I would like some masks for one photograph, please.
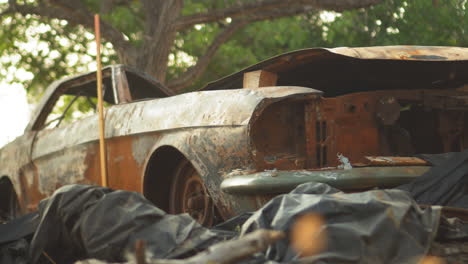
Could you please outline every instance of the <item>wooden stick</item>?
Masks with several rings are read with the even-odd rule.
[[[223,264],[234,263],[247,258],[258,252],[260,252],[268,248],[272,244],[277,241],[284,238],[285,234],[281,231],[259,229],[255,231],[237,239],[219,243],[210,247],[206,250],[190,258],[183,260],[187,263],[199,264],[208,263],[216,263]]]
[[[44,251],[43,250],[43,255],[51,262],[49,263],[56,264],[56,262]]]
[[[101,55],[100,46],[101,48],[100,34],[100,30],[99,15],[95,14],[94,18],[95,30],[96,43],[97,61],[97,88],[98,102],[99,124],[99,137],[100,155],[101,177],[101,186],[108,187],[107,168],[106,148],[105,139],[105,125],[103,104],[102,87],[102,74]]]
[[[285,234],[281,231],[260,229],[239,238],[218,243],[210,247],[204,251],[192,257],[181,260],[175,260],[173,259],[167,260],[159,259],[153,260],[148,264],[204,264],[208,263],[225,264],[229,264],[238,262],[266,249],[270,245],[279,240],[284,238]]]
[[[145,253],[146,248],[145,241],[141,240],[137,240],[135,243],[135,251],[136,263],[139,264],[146,264],[146,251]]]
[[[145,263],[150,264],[204,264],[208,263],[225,264],[232,264],[251,256],[266,249],[270,245],[279,240],[284,238],[285,234],[281,231],[259,229],[240,238],[218,243],[192,257],[184,259],[152,259]],[[77,262],[74,264],[108,264],[107,262],[91,259]],[[139,264],[138,255],[141,249],[125,264]]]

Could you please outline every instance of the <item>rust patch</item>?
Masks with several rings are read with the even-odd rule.
[[[154,145],[154,139],[150,138],[146,139],[141,139],[142,135],[133,138],[126,136],[122,137],[118,137],[107,140],[109,184],[109,187],[119,189],[123,189],[132,191],[141,192],[143,168],[143,164],[149,149],[152,147],[152,142]],[[140,142],[147,142],[146,146]]]
[[[374,153],[376,154],[380,152],[379,127],[375,117],[377,98],[373,93],[367,94],[352,94],[340,97],[332,98],[324,98],[320,101],[312,102],[306,106],[306,124],[308,167],[313,168],[325,167],[330,166],[335,167],[339,165],[339,161],[336,155],[341,154],[346,157],[352,162],[364,162],[364,156]]]
[[[428,166],[431,164],[430,163],[422,159],[415,157],[393,157],[373,156],[368,156],[364,157],[368,160],[367,166]]]
[[[21,171],[19,175],[19,185],[21,189],[21,195],[19,195],[19,202],[21,206],[21,211],[24,213],[31,212],[37,209],[38,202],[48,196],[43,193],[41,193],[37,187],[39,185],[39,181],[37,175],[37,171],[35,167],[31,164],[27,165]]]

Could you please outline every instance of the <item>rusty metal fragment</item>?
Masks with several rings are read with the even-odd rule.
[[[381,187],[381,188],[394,187],[411,181],[427,172],[431,168],[426,166],[389,166],[380,168],[368,167],[345,169],[302,170],[298,171],[289,171],[271,170],[250,174],[227,177],[221,184],[221,189],[226,192],[234,194],[259,194],[282,193],[290,191],[300,184],[308,182],[316,182],[325,183],[344,191],[363,190],[368,188]]]
[[[365,165],[374,166],[428,166],[431,164],[430,163],[422,159],[415,157],[395,157],[373,156],[366,156],[365,158],[370,162]]]

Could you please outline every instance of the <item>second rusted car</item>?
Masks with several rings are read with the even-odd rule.
[[[187,212],[206,225],[258,207],[276,194],[288,191],[303,182],[314,181],[325,182],[344,190],[360,190],[376,187],[390,187],[410,181],[430,169],[425,161],[412,157],[417,153],[440,153],[465,149],[468,145],[468,48],[394,46],[387,47],[320,49],[300,50],[272,58],[208,85],[200,91],[175,95],[152,78],[125,66],[111,66],[103,70],[106,103],[106,128],[109,187],[140,192],[160,207],[172,213]],[[100,184],[97,115],[85,117],[71,113],[75,102],[88,102],[93,108],[96,82],[94,72],[60,81],[50,86],[24,134],[0,150],[0,213],[10,218],[18,208],[23,212],[33,210],[39,200],[49,195],[58,187],[72,183]],[[61,106],[62,112],[53,110],[56,105]]]

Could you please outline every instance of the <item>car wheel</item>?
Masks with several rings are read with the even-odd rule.
[[[187,213],[203,226],[209,226],[213,225],[214,221],[215,208],[212,200],[207,191],[202,179],[196,170],[188,160],[185,160],[180,163],[175,171],[175,174],[172,181],[170,192],[169,213],[174,214]]]

